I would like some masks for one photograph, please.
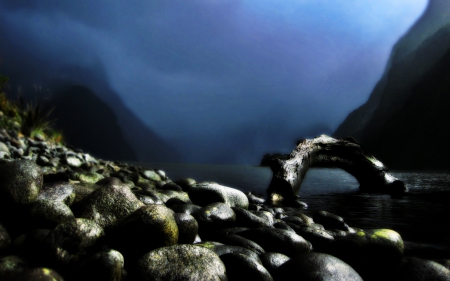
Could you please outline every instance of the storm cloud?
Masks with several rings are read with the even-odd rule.
[[[350,112],[366,101],[374,85],[381,76],[393,45],[425,10],[426,1],[392,0],[349,1],[267,0],[198,0],[142,1],[97,0],[93,1],[21,0],[0,0],[0,35],[4,40],[0,49],[0,69],[4,61],[22,63],[35,76],[37,80],[65,75],[64,67],[75,66],[92,70],[94,74],[84,82],[95,88],[96,75],[105,75],[110,87],[116,91],[126,106],[165,140],[178,148],[183,154],[180,160],[185,162],[257,164],[263,153],[291,150],[298,138],[311,137],[320,132],[331,133]],[[41,65],[26,66],[25,55],[39,58]],[[104,74],[95,71],[100,64]]]

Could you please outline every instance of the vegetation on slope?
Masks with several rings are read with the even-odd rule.
[[[7,98],[5,91],[6,86],[8,82],[8,77],[2,76],[0,74],[0,128],[6,129],[8,131],[15,131],[27,137],[36,138],[42,138],[56,142],[62,142],[63,138],[61,133],[53,129],[53,120],[50,119],[51,109],[45,106],[39,101],[26,102],[20,95],[18,102],[13,101]]]

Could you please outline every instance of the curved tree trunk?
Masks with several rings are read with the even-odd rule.
[[[333,167],[340,168],[352,175],[358,180],[361,190],[369,192],[390,193],[402,193],[407,191],[405,184],[391,175],[383,164],[373,156],[364,153],[360,146],[354,140],[346,139],[335,139],[326,135],[322,135],[313,139],[301,141],[293,151],[288,155],[271,160],[269,164],[272,170],[273,174],[272,180],[267,190],[268,196],[272,201],[289,200],[294,199],[298,193],[302,182],[307,172],[310,167]]]

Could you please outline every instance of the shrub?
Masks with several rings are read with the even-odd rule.
[[[50,115],[53,109],[43,105],[42,101],[36,101],[26,102],[22,96],[19,96],[19,103],[9,100],[6,96],[4,90],[9,79],[6,77],[0,75],[0,110],[3,114],[3,116],[0,120],[0,127],[10,130],[15,130],[19,129],[23,135],[33,138],[38,134],[42,135],[43,137],[58,143],[63,141],[63,136],[61,132],[58,132],[53,129],[54,120],[50,119]]]

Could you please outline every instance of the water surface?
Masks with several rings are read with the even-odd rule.
[[[355,178],[344,171],[339,169],[309,169],[299,194],[303,201],[309,205],[307,213],[323,210],[339,215],[351,226],[363,228],[388,228],[393,229],[400,233],[405,240],[423,243],[450,245],[450,225],[447,219],[450,214],[450,173],[393,172],[394,176],[405,182],[410,190],[409,194],[401,198],[393,198],[389,195],[381,194],[369,194],[359,192],[359,185]],[[262,167],[227,165],[167,164],[145,164],[148,168],[163,169],[172,180],[189,177],[194,178],[197,182],[206,181],[212,181],[244,191],[251,191],[255,193],[264,195],[272,176],[270,168]]]

